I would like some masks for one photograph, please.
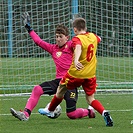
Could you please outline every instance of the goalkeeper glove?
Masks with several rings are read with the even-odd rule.
[[[30,17],[28,13],[29,12],[25,12],[25,14],[24,12],[22,16],[23,22],[25,27],[28,32],[32,31],[32,29],[30,25]]]

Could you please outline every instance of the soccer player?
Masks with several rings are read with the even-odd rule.
[[[72,46],[72,41],[69,41],[69,30],[63,25],[58,25],[55,31],[56,37],[56,44],[51,44],[42,40],[35,32],[31,27],[30,24],[30,17],[28,13],[26,11],[22,16],[24,23],[25,27],[27,30],[31,38],[32,38],[36,45],[40,47],[46,51],[50,53],[54,61],[56,68],[56,78],[50,81],[46,81],[38,85],[34,86],[34,87],[30,96],[27,102],[23,112],[19,111],[14,110],[16,109],[10,108],[10,111],[12,115],[20,120],[25,121],[27,121],[29,118],[33,109],[34,109],[38,102],[41,95],[46,94],[51,95],[55,94],[59,85],[59,83],[61,79],[65,74],[69,68],[72,62],[73,49]],[[73,89],[75,90],[69,90],[65,93],[64,98],[66,102],[66,112],[67,116],[71,119],[75,119],[84,117],[89,116],[89,118],[93,118],[95,117],[95,113],[93,109],[89,109],[77,108],[76,110],[76,103],[78,98],[78,94],[77,89]],[[42,113],[40,112],[39,112],[40,114]]]
[[[58,104],[60,104],[63,98],[66,91],[68,90],[72,90],[76,87],[82,86],[86,94],[86,99],[89,105],[90,105],[98,112],[103,116],[106,123],[106,126],[113,126],[113,121],[108,111],[105,110],[103,106],[99,101],[94,98],[94,94],[96,90],[96,67],[97,61],[96,56],[97,46],[101,40],[102,39],[98,36],[92,33],[87,32],[86,21],[85,19],[81,18],[76,18],[73,22],[73,29],[76,36],[72,38],[74,50],[74,57],[71,65],[67,73],[63,77],[60,82],[60,84],[55,95],[54,96],[48,108],[43,109],[43,113],[44,115],[53,117],[53,112]]]

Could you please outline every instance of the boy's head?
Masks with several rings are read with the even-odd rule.
[[[65,43],[66,45],[67,40],[68,42],[69,36],[69,31],[67,27],[61,24],[57,26],[55,31],[56,37],[56,44],[60,47],[62,47]]]
[[[79,32],[83,32],[81,31],[86,32],[87,29],[86,24],[86,20],[85,19],[80,17],[81,18],[76,18],[73,22],[73,28],[76,35],[78,31]]]
[[[55,34],[62,34],[66,36],[69,36],[69,31],[67,27],[62,24],[60,24],[56,27]]]

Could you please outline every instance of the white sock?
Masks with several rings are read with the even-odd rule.
[[[108,111],[104,110],[102,113],[102,116],[104,116],[104,113]]]
[[[94,108],[93,107],[89,105],[88,108],[89,109],[93,109],[94,111]]]

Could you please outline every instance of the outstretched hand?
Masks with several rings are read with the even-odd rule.
[[[22,15],[22,17],[24,25],[28,32],[29,32],[33,29],[30,27],[31,20],[29,15],[28,12],[24,12]]]
[[[30,27],[30,17],[28,13],[29,12],[25,12],[22,14],[22,20],[23,18],[24,27],[27,23]]]

